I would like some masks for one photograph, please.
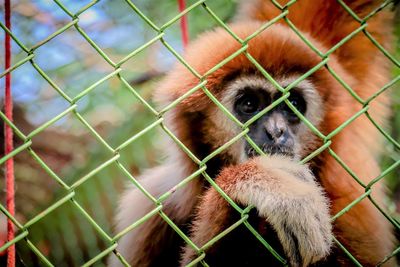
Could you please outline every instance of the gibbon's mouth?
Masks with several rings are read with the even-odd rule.
[[[277,154],[286,156],[292,158],[294,158],[294,152],[292,147],[284,146],[271,145],[267,144],[263,144],[260,148],[261,148],[263,152],[270,155],[274,155]],[[250,145],[247,145],[246,153],[249,158],[260,156],[258,152]]]

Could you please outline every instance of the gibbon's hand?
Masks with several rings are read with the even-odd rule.
[[[329,254],[332,241],[332,236],[328,201],[325,197],[321,188],[316,182],[308,167],[295,162],[286,157],[276,155],[274,156],[265,156],[254,158],[243,164],[226,168],[221,173],[216,179],[217,184],[236,202],[243,205],[252,205],[258,210],[258,215],[266,220],[275,231],[291,266],[307,266],[324,258]],[[224,199],[214,188],[210,188],[206,193],[200,204],[192,230],[192,241],[201,246],[223,230],[224,220],[229,216],[228,211],[232,211]],[[195,255],[189,249],[185,249],[181,264],[186,264],[193,260]]]

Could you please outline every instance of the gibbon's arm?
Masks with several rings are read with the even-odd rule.
[[[177,236],[174,231],[157,213],[149,219],[123,236],[118,242],[117,251],[128,261],[131,266],[139,266],[143,267],[161,263],[178,262],[179,248],[175,248],[181,240]],[[132,186],[126,190],[121,199],[119,205],[116,223],[116,233],[120,232],[156,208],[156,205],[152,202],[139,190]],[[167,164],[151,169],[139,179],[140,184],[151,194],[156,198],[170,189],[186,177],[184,168],[176,162]],[[182,188],[173,193],[163,204],[163,210],[177,225],[184,224],[191,213],[197,199],[194,195],[201,193],[196,191],[202,188],[197,183],[197,178]],[[108,266],[123,266],[116,256],[112,255],[109,259]],[[171,254],[169,249],[176,250],[176,255],[175,260]]]
[[[216,179],[217,184],[238,204],[247,205],[254,205],[260,217],[265,218],[275,231],[285,253],[292,266],[307,266],[324,258],[329,254],[332,241],[332,235],[328,203],[320,186],[318,186],[308,168],[282,156],[264,156],[252,159],[243,164],[224,169]],[[191,230],[191,238],[197,246],[201,246],[226,228],[226,221],[232,211],[231,207],[214,188],[210,188],[204,195],[201,201]],[[198,256],[188,245],[184,250],[180,265],[185,266]]]

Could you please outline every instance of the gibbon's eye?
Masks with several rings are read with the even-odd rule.
[[[288,99],[292,105],[296,107],[296,108],[300,113],[304,114],[306,110],[306,103],[304,99],[300,93],[294,92],[293,92]],[[289,108],[286,104],[286,110],[290,113],[295,113]]]
[[[259,98],[254,94],[245,94],[238,99],[235,104],[235,109],[240,113],[250,115],[260,111],[261,107],[261,103]]]

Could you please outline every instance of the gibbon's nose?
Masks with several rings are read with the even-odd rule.
[[[265,133],[268,141],[276,145],[284,145],[288,139],[288,135],[287,130],[288,132],[287,124],[284,118],[281,114],[272,114],[268,119],[265,124]]]

